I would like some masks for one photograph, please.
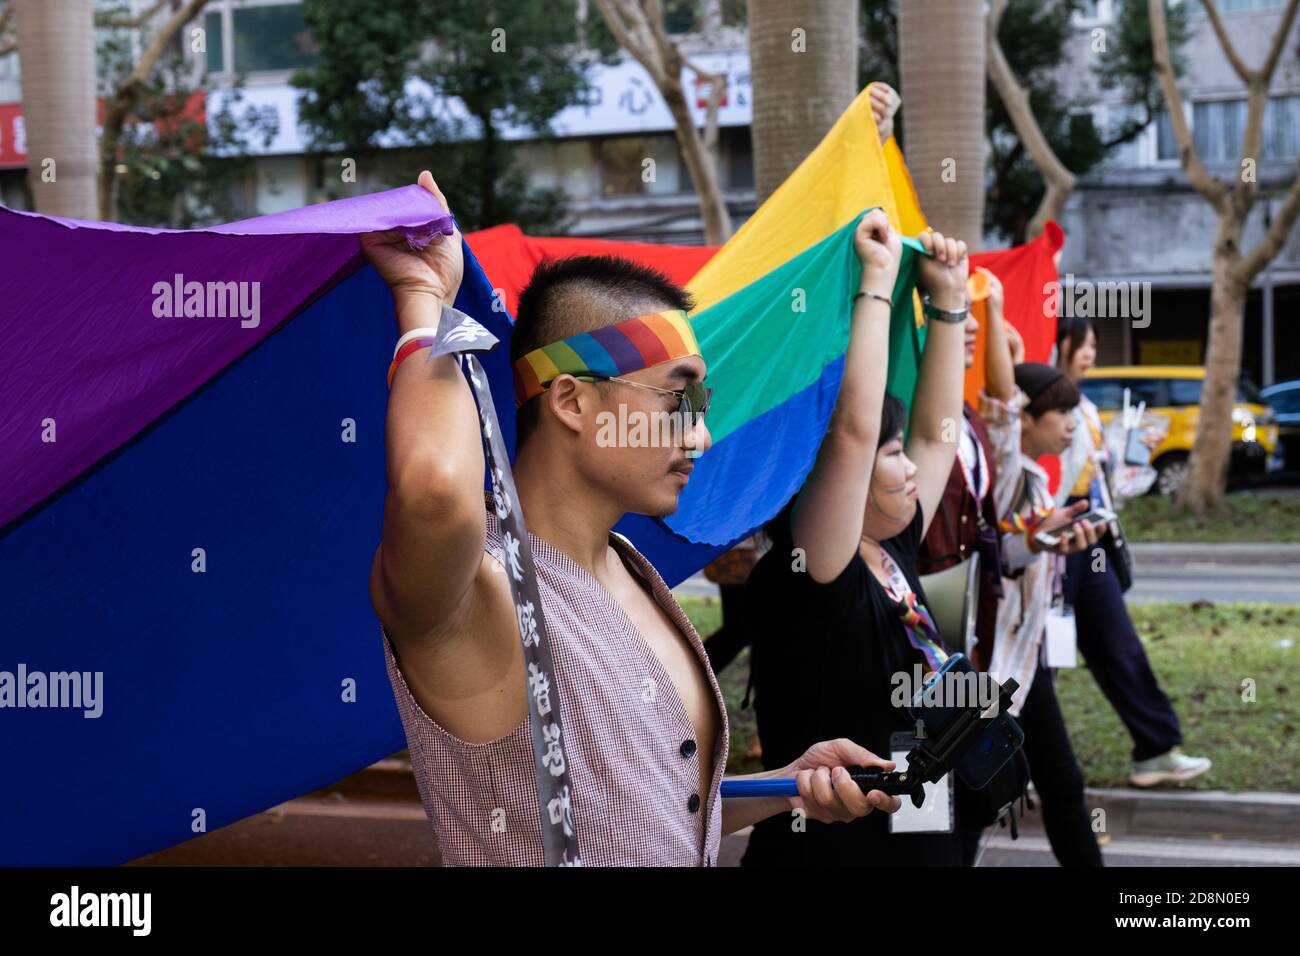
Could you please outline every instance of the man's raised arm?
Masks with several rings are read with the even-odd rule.
[[[458,619],[482,562],[485,530],[483,491],[484,460],[475,401],[454,356],[444,355],[429,361],[422,349],[400,364],[393,379],[386,416],[386,495],[381,543],[372,566],[370,589],[372,604],[394,641],[404,643],[425,641]],[[362,237],[362,249],[393,292],[399,336],[419,327],[437,328],[443,305],[453,303],[464,271],[460,231],[438,238],[422,250],[412,251],[399,233],[373,233]],[[449,207],[427,170],[419,176],[419,184]]]

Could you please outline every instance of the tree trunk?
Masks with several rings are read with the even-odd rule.
[[[857,93],[858,55],[858,0],[749,0],[748,34],[754,99],[752,126],[755,182],[758,202],[765,200],[818,144]]]
[[[128,108],[126,98],[119,96],[114,98],[107,104],[99,142],[100,166],[98,185],[98,218],[104,221],[115,221],[117,189],[116,170],[121,133],[124,127]]]
[[[1235,402],[1242,349],[1242,337],[1248,282],[1243,282],[1237,269],[1241,259],[1242,224],[1230,209],[1220,217],[1214,246],[1213,279],[1210,301],[1210,321],[1205,363],[1206,370],[1196,435],[1187,477],[1177,493],[1176,501],[1189,507],[1198,519],[1222,505],[1232,450],[1232,412]]]
[[[80,219],[93,219],[97,213],[96,174],[99,165],[96,144],[95,38],[92,0],[14,0],[22,72],[22,95],[28,159],[28,182],[37,212]]]
[[[695,127],[694,120],[679,80],[680,67],[670,78],[661,91],[667,106],[674,119],[674,129],[683,160],[686,164],[698,197],[706,245],[722,245],[731,235],[731,222],[722,193],[717,172],[717,164]]]
[[[901,92],[906,108],[906,146],[908,165],[928,221],[934,229],[965,241],[973,251],[981,246],[984,214],[986,49],[983,4],[980,0],[910,0],[900,4],[899,27]]]

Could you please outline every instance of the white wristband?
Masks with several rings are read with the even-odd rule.
[[[413,339],[425,337],[436,338],[438,332],[437,328],[427,327],[412,329],[399,338],[394,349],[393,357],[395,358],[405,344]]]

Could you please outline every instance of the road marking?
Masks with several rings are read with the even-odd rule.
[[[1245,863],[1263,866],[1300,866],[1300,846],[1285,847],[1237,843],[1225,841],[1204,842],[1196,841],[1167,841],[1116,837],[1103,848],[1103,856],[1117,856],[1158,857],[1224,863]],[[989,849],[1051,854],[1051,847],[1046,837],[1022,835],[1017,841],[1000,834],[992,837],[986,842]]]

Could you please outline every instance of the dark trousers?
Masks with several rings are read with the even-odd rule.
[[[1055,857],[1061,866],[1103,866],[1102,856],[1092,829],[1084,795],[1084,779],[1076,760],[1054,690],[1052,672],[1040,664],[1025,700],[1019,720],[1025,734],[1024,747],[1031,779],[1040,800],[1044,827]]]
[[[1116,574],[1108,555],[1103,571],[1092,571],[1093,557],[1090,549],[1069,556],[1063,588],[1065,601],[1074,607],[1078,646],[1097,684],[1128,730],[1133,742],[1133,760],[1144,760],[1163,754],[1182,742],[1179,722],[1170,702],[1159,686],[1128,613]]]
[[[719,585],[723,625],[703,642],[714,675],[718,674],[739,655],[750,642],[750,635],[744,621],[744,603],[745,585]]]

